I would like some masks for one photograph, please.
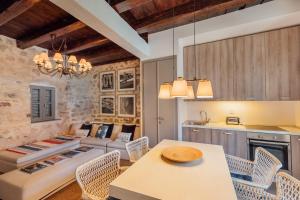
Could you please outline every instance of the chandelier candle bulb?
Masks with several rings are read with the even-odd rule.
[[[57,62],[63,62],[63,58],[61,54],[59,53],[55,53],[54,57],[53,58],[54,61]]]

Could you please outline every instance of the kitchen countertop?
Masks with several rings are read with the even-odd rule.
[[[300,128],[295,126],[277,126],[282,129],[283,129],[283,131],[277,130],[269,130],[251,129],[245,127],[247,126],[243,125],[228,125],[225,123],[219,122],[221,123],[209,123],[205,125],[192,125],[188,123],[193,120],[186,120],[182,125],[182,127],[197,128],[219,129],[224,130],[240,131],[255,132],[269,133],[280,134],[281,134],[300,135]]]

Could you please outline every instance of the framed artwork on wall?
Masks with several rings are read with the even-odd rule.
[[[135,117],[136,111],[135,99],[135,95],[119,95],[118,98],[118,116],[123,117]]]
[[[115,114],[115,96],[100,96],[100,113],[101,115],[114,116]]]
[[[106,72],[101,72],[100,75],[100,91],[103,92],[114,92],[115,90],[115,71],[110,71]]]
[[[118,72],[118,91],[126,91],[135,90],[135,72],[135,68],[128,68],[130,69],[126,69],[120,70]]]

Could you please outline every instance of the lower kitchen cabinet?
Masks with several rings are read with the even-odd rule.
[[[221,145],[223,146],[225,153],[230,155],[237,156],[242,158],[247,159],[247,136],[246,132],[233,131],[219,130],[212,130],[212,144]]]
[[[185,141],[201,143],[211,144],[212,138],[211,129],[199,128],[183,128],[183,140]]]
[[[291,140],[292,156],[292,175],[298,179],[300,179],[300,136],[291,136]]]

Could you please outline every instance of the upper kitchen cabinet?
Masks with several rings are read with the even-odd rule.
[[[214,100],[234,100],[233,83],[233,41],[230,39],[199,45],[196,48],[196,62],[197,66],[196,71],[196,75],[197,79],[207,79],[211,80],[214,93]]]
[[[300,100],[300,44],[300,30],[299,26],[267,32],[265,33],[266,55],[266,100]]]
[[[234,41],[234,68],[235,74],[234,78],[235,82],[235,100],[265,100],[265,75],[266,71],[265,66],[265,46],[264,33],[260,33],[262,34],[257,34],[235,38]]]
[[[190,80],[194,79],[196,75],[195,66],[195,60],[194,55],[195,53],[194,46],[188,46],[190,47],[186,47],[183,49],[184,63],[184,79],[189,80]]]

